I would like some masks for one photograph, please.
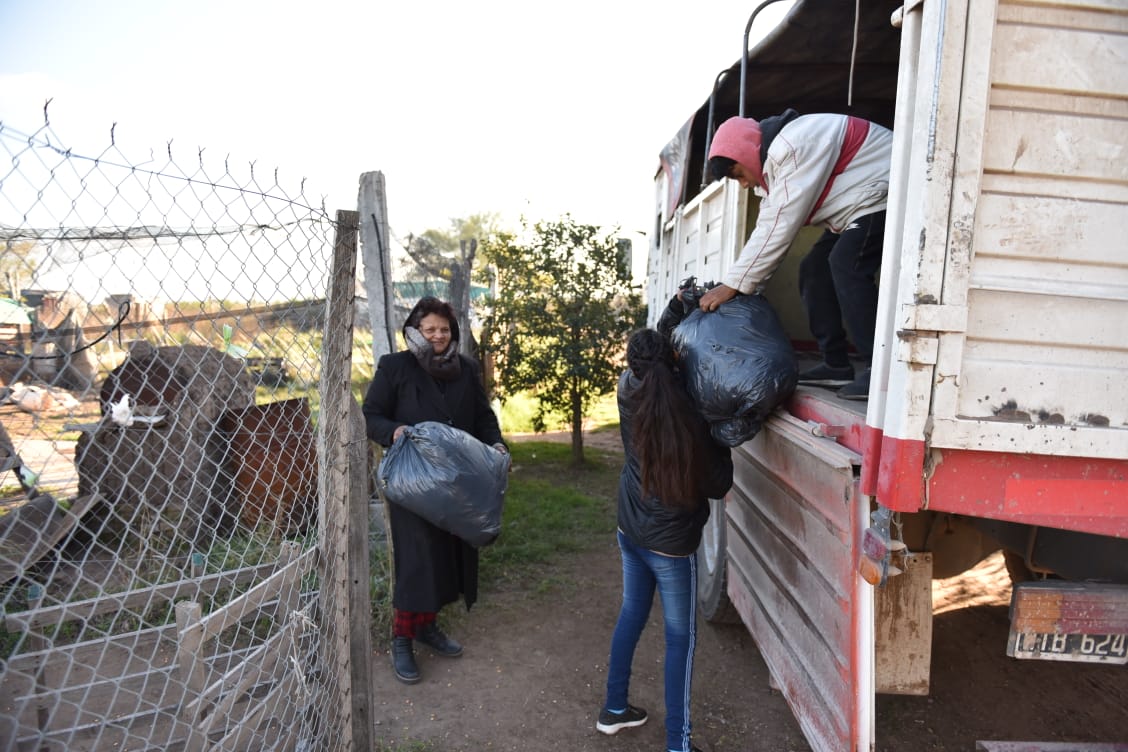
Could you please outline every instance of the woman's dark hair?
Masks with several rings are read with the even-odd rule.
[[[705,469],[703,451],[709,439],[704,421],[676,374],[674,352],[669,339],[653,329],[642,329],[631,335],[627,348],[627,365],[639,382],[635,411],[631,421],[631,433],[640,465],[641,486],[644,495],[654,496],[668,506],[693,508],[703,501],[700,486]]]
[[[450,304],[432,296],[425,296],[418,301],[409,314],[404,323],[404,328],[410,327],[417,328],[424,317],[431,314],[435,314],[445,317],[451,325],[452,341],[459,341],[459,331],[458,318]]]
[[[709,158],[708,165],[709,171],[714,180],[722,180],[731,176],[732,171],[736,163],[733,159],[721,156]]]

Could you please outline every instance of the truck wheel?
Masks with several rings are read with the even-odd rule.
[[[698,601],[700,611],[706,620],[713,623],[739,623],[739,615],[728,597],[726,587],[726,519],[723,500],[710,499],[711,513],[703,531],[701,543],[696,553],[697,559]]]

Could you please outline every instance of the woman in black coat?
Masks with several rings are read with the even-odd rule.
[[[430,296],[422,298],[409,314],[402,330],[408,350],[381,357],[363,403],[367,437],[389,447],[408,426],[427,421],[439,421],[464,431],[506,453],[497,419],[484,390],[477,362],[458,353],[459,333],[457,317],[449,304]],[[397,678],[408,684],[421,679],[413,652],[413,638],[448,658],[462,655],[461,645],[443,633],[436,623],[438,610],[462,596],[468,610],[477,598],[478,550],[406,509],[391,503],[388,507],[394,555],[393,626],[392,661]]]

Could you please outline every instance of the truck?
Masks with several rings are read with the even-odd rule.
[[[875,750],[875,693],[928,694],[932,635],[931,581],[961,573],[1000,550],[1013,580],[1007,653],[1012,659],[1128,663],[1128,255],[1128,7],[1120,0],[912,0],[908,2],[797,0],[781,22],[749,49],[750,29],[767,0],[751,13],[738,62],[717,74],[703,102],[660,152],[645,284],[652,325],[685,280],[720,281],[756,222],[757,197],[733,180],[710,180],[706,167],[710,135],[734,114],[759,119],[788,109],[856,115],[893,129],[894,137],[870,393],[866,402],[844,401],[825,388],[799,386],[752,439],[734,448],[735,478],[731,492],[716,501],[699,552],[699,606],[707,620],[744,622],[814,752]],[[801,363],[815,350],[797,292],[798,261],[821,231],[806,227],[762,291],[777,312]]]

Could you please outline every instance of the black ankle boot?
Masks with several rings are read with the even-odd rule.
[[[456,657],[461,655],[463,651],[462,646],[456,641],[447,636],[434,622],[420,628],[416,635],[416,640],[426,645],[440,655],[447,657]]]
[[[411,637],[404,637],[396,636],[393,640],[391,652],[393,668],[397,679],[408,684],[418,683],[421,677],[415,661]]]

